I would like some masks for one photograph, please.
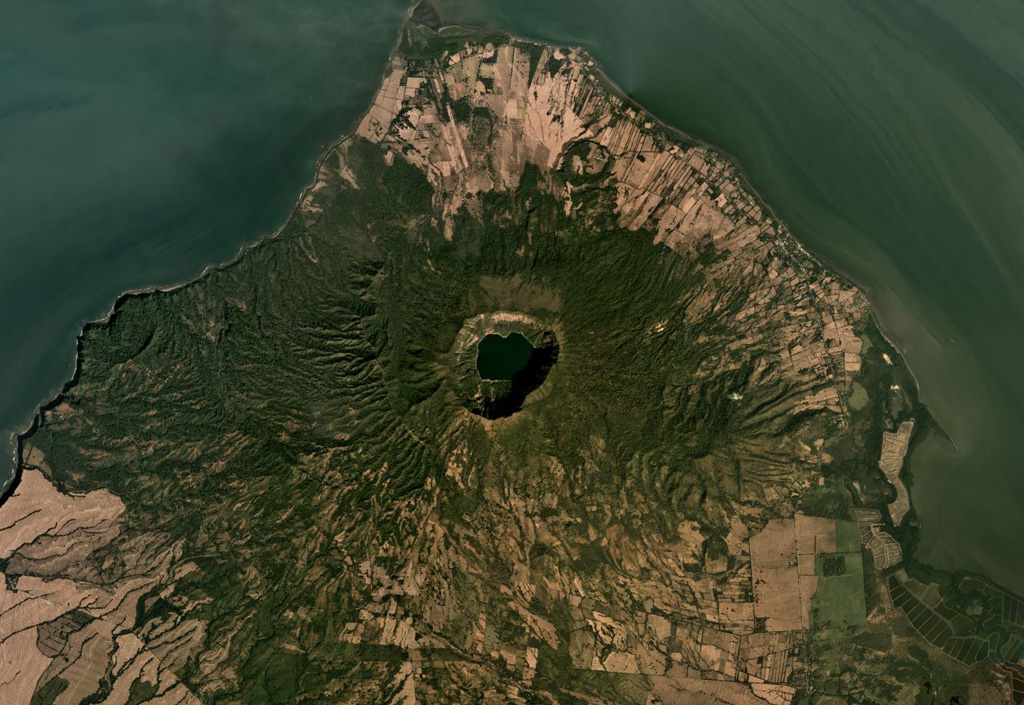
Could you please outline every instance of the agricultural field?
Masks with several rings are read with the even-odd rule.
[[[186,287],[123,297],[109,320],[89,325],[81,336],[77,373],[21,440],[21,477],[0,512],[1,648],[28,654],[19,666],[1,665],[2,702],[416,702],[713,703],[786,705],[814,702],[952,702],[993,678],[991,659],[1019,653],[1020,600],[981,582],[921,583],[903,563],[865,569],[871,527],[909,541],[913,514],[898,498],[905,451],[928,419],[905,381],[909,372],[874,324],[865,295],[806,254],[724,154],[659,122],[610,85],[588,53],[465,28],[440,32],[415,20],[408,25],[375,99],[356,132],[326,155],[310,188],[283,230]],[[522,336],[533,349],[522,368],[501,378],[480,375],[479,344],[488,336]],[[979,594],[1001,622],[996,632],[948,604],[955,596]],[[854,509],[871,509],[866,535]]]

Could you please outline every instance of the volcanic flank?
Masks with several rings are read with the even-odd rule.
[[[912,509],[889,515],[890,487],[877,464],[883,452],[894,477],[893,437],[905,451],[920,411],[908,372],[872,321],[865,296],[807,256],[721,153],[658,122],[608,84],[588,54],[494,34],[410,23],[358,131],[326,154],[314,182],[281,232],[185,287],[124,298],[110,318],[83,331],[76,377],[22,440],[21,481],[0,512],[0,702],[572,702],[788,704],[812,693],[862,693],[865,701],[884,702],[907,683],[959,688],[965,676],[911,631],[898,604],[866,595],[862,538],[892,594],[931,590],[903,571],[900,541],[911,535]],[[528,360],[504,379],[480,375],[480,344],[487,336],[521,335],[533,348]],[[990,642],[979,638],[953,658],[978,661]]]

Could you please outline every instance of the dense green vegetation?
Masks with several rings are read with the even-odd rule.
[[[890,491],[877,467],[882,431],[909,417],[927,420],[912,393],[906,370],[883,361],[892,351],[866,317],[857,333],[867,342],[857,404],[840,414],[798,401],[836,380],[804,379],[782,364],[751,314],[749,272],[729,270],[728,253],[708,243],[683,252],[656,243],[655,233],[619,224],[607,149],[584,139],[567,151],[585,166],[547,171],[528,163],[514,188],[484,191],[474,207],[459,210],[449,239],[437,219],[437,193],[423,172],[393,152],[355,136],[326,158],[318,187],[277,236],[255,246],[237,261],[175,291],[124,297],[109,321],[86,327],[80,342],[80,370],[61,398],[44,412],[27,442],[45,454],[48,475],[63,492],[108,489],[125,503],[124,528],[116,543],[86,559],[111,584],[130,574],[125,548],[145,536],[191,565],[170,591],[153,591],[138,602],[137,625],[201,621],[204,654],[217,653],[218,662],[194,656],[175,675],[209,702],[315,702],[341,694],[384,702],[398,694],[413,661],[439,703],[467,699],[498,686],[518,688],[526,670],[535,687],[625,702],[646,702],[649,679],[636,673],[599,673],[578,637],[588,617],[670,624],[679,650],[687,650],[686,630],[711,630],[697,599],[751,605],[748,551],[745,578],[739,536],[799,507],[810,514],[844,519],[852,503],[879,505]],[[812,662],[793,679],[801,694],[859,692],[879,703],[894,694],[893,669],[920,684],[933,661],[901,653],[890,671],[870,659],[845,669],[832,668],[850,628],[866,654],[883,641],[889,627],[866,624],[859,535],[848,521],[838,530],[836,553],[820,556],[808,643],[779,642]],[[533,353],[511,379],[481,378],[477,354],[481,338],[522,334]],[[493,133],[493,115],[451,99],[444,87],[441,99],[477,149],[485,149]],[[429,63],[459,39],[414,26],[405,57]],[[529,44],[529,73],[562,69]],[[793,259],[805,286],[825,275],[816,263]],[[752,612],[743,636],[767,636]],[[559,195],[567,183],[579,212],[570,214]],[[63,686],[53,678],[38,695],[53,699]]]
[[[241,695],[252,700],[279,700],[316,690],[318,681],[355,657],[325,646],[333,638],[310,625],[297,636],[306,654],[283,661],[274,646],[288,630],[287,610],[329,610],[338,625],[355,618],[359,605],[347,589],[326,592],[310,572],[325,573],[337,584],[346,573],[342,552],[354,555],[411,531],[402,512],[424,496],[425,482],[447,484],[440,459],[455,433],[465,436],[474,466],[490,468],[485,485],[514,481],[525,494],[541,494],[551,480],[537,465],[552,454],[569,475],[573,495],[584,504],[628,490],[636,497],[629,521],[639,532],[682,512],[697,515],[739,489],[696,462],[742,433],[736,407],[725,395],[743,384],[743,371],[699,384],[691,376],[700,361],[716,350],[683,320],[681,308],[703,275],[697,265],[608,224],[601,232],[566,221],[557,203],[527,177],[519,191],[486,197],[483,222],[464,217],[450,243],[430,225],[431,189],[422,174],[399,161],[387,169],[376,147],[353,140],[345,157],[360,177],[360,190],[334,189],[319,219],[307,228],[296,217],[277,238],[256,247],[238,262],[175,292],[125,298],[109,323],[90,326],[82,339],[82,373],[63,399],[76,411],[68,421],[45,420],[30,441],[46,453],[54,481],[66,492],[104,487],[125,499],[131,531],[162,531],[187,546],[187,555],[202,568],[178,589],[210,625],[211,644],[231,631],[234,658],[244,674],[252,668],[262,676],[243,679]],[[500,431],[497,444],[463,421],[445,359],[463,320],[492,310],[498,297],[529,314],[558,315],[565,351],[550,373],[551,392],[533,405],[529,419]],[[454,522],[472,515],[472,493],[445,492],[438,511]],[[671,333],[653,339],[645,330],[659,320],[671,321]],[[139,616],[143,622],[153,610],[175,608],[156,601]],[[347,536],[340,554],[329,540],[341,532]],[[596,455],[593,437],[606,439]]]

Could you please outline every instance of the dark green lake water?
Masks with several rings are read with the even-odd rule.
[[[534,347],[521,333],[510,333],[507,337],[495,334],[488,334],[478,344],[477,368],[481,378],[493,380],[511,380],[515,374],[525,367],[530,360]]]
[[[1024,593],[1024,365],[1024,127],[1024,4],[1014,1],[762,0],[559,0],[441,0],[448,20],[485,24],[590,49],[614,79],[657,115],[732,152],[803,243],[869,290],[885,329],[905,352],[931,410],[957,445],[931,438],[911,453],[912,494],[925,526],[917,556],[942,568],[974,568]],[[209,3],[202,0],[113,0],[100,5],[14,0],[0,25],[0,331],[0,425],[11,429],[70,374],[74,335],[82,321],[103,314],[120,290],[187,279],[280,223],[326,144],[347,130],[371,97],[404,9],[401,1],[316,0]]]

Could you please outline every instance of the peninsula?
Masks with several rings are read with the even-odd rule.
[[[292,216],[278,233],[184,287],[122,297],[109,319],[88,325],[80,338],[77,373],[21,439],[19,477],[0,511],[0,703],[702,703],[720,704],[1011,702],[1017,660],[1024,656],[1024,603],[981,577],[935,574],[909,560],[917,522],[907,495],[904,456],[930,422],[901,357],[875,326],[865,295],[805,252],[723,153],[656,120],[609,83],[587,52],[464,28],[437,29],[419,9],[405,30],[375,99],[355,133],[330,151]],[[480,345],[517,344],[493,374],[480,375]]]

